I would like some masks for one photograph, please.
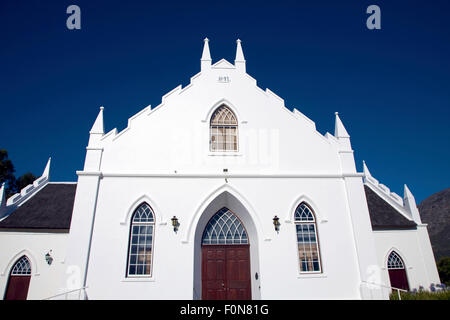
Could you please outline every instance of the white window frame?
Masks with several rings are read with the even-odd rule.
[[[296,208],[294,212],[295,237],[296,242],[297,260],[297,264],[300,275],[322,275],[324,274],[321,254],[320,243],[318,235],[317,220],[316,216],[312,208],[307,203],[303,201]],[[297,233],[297,225],[310,225],[310,224],[314,225],[314,229],[315,243],[317,248],[318,262],[319,266],[319,270],[306,271],[302,271],[301,264],[302,263],[298,246],[299,244]],[[295,215],[298,209],[302,205],[306,206],[312,214],[313,220],[306,221],[297,220]]]
[[[219,154],[223,153],[226,154],[239,154],[239,122],[236,113],[227,105],[223,103],[216,108],[212,113],[209,123],[209,152],[214,154],[218,153]],[[231,137],[236,137],[236,149],[226,149],[227,141],[226,143],[226,138],[229,137],[225,134],[219,136],[225,139],[225,149],[213,149],[213,140],[212,142],[213,134],[213,129],[220,129],[220,128],[224,129],[231,128],[235,128],[235,135],[230,136]],[[217,124],[213,125],[213,119],[215,115],[220,108],[225,108],[234,116],[235,124]],[[215,137],[219,137],[218,133]],[[214,143],[218,144],[217,142]]]
[[[155,231],[156,220],[154,211],[150,205],[146,202],[142,202],[142,203],[138,205],[131,216],[129,232],[128,236],[129,238],[127,255],[126,274],[125,279],[149,279],[153,278],[154,253]],[[133,226],[152,226],[151,256],[150,263],[150,274],[129,274],[130,268],[130,262],[132,253],[131,250],[132,246]],[[138,209],[144,205],[148,206],[152,214],[153,218],[153,222],[133,222],[133,221]]]

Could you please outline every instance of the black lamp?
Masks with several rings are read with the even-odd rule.
[[[178,230],[179,223],[178,222],[178,218],[175,216],[173,216],[172,220],[171,218],[173,229],[174,227],[174,229],[175,234]]]
[[[275,228],[275,232],[276,230],[278,234],[280,227],[280,225],[279,218],[275,215],[273,219],[273,223]]]
[[[45,255],[46,262],[47,260],[48,265],[51,265],[53,261],[53,258],[51,256],[49,252]]]

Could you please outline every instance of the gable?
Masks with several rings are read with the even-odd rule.
[[[36,230],[43,229],[48,229],[69,230],[70,226],[76,189],[77,184],[65,184],[49,183],[29,200],[19,207],[8,216],[0,222],[0,230],[25,229],[32,229]]]
[[[411,221],[407,219],[393,207],[380,197],[372,190],[366,185],[364,185],[364,188],[366,196],[369,212],[372,228],[372,230],[376,231],[383,230],[399,230],[416,229],[417,225],[414,221]]]
[[[131,173],[199,171],[206,172],[215,172],[224,168],[224,161],[232,171],[234,166],[245,172],[266,169],[272,172],[290,172],[314,174],[340,174],[341,170],[337,144],[337,140],[328,133],[325,137],[317,131],[313,122],[297,110],[291,111],[285,105],[284,100],[269,89],[262,90],[251,76],[222,59],[207,70],[203,70],[192,78],[190,84],[184,88],[180,85],[163,96],[161,104],[153,108],[148,107],[129,119],[128,127],[119,133],[115,129],[103,136],[96,147],[103,148],[101,170],[108,173]],[[211,154],[209,125],[210,117],[214,111],[224,100],[238,117],[238,149],[235,155]]]
[[[226,60],[225,59],[221,59],[221,60],[217,62],[213,65],[212,64],[212,68],[219,69],[235,69],[235,66]]]

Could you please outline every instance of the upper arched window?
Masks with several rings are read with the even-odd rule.
[[[214,112],[211,118],[210,127],[210,151],[238,151],[238,123],[237,118],[233,111],[225,105],[220,105]]]
[[[403,261],[399,255],[394,251],[392,251],[389,256],[388,259],[388,270],[399,269],[405,269]]]
[[[295,215],[295,221],[297,238],[299,259],[300,268],[300,272],[322,272],[319,246],[317,233],[317,229],[315,216],[311,208],[303,202],[296,208]]]
[[[236,215],[227,208],[224,207],[217,212],[209,221],[204,231],[202,238],[202,244],[212,245],[227,244],[248,244],[248,238],[247,233],[244,227],[241,222]]]
[[[146,203],[142,203],[134,212],[131,221],[128,261],[127,272],[127,276],[151,276],[152,265],[154,226],[155,222],[153,212],[150,206]]]
[[[31,275],[31,265],[29,260],[26,256],[22,256],[15,264],[12,269],[11,274],[12,275]]]

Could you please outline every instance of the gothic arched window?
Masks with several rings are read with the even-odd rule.
[[[409,286],[407,277],[406,270],[403,260],[397,252],[393,251],[389,255],[387,265],[391,286],[392,287],[407,290],[409,290]]]
[[[388,258],[388,270],[399,269],[404,269],[404,264],[400,256],[394,251],[392,251]]]
[[[202,244],[207,245],[234,244],[248,244],[248,238],[247,233],[244,227],[241,222],[234,213],[229,210],[230,209],[224,207],[217,212],[209,221],[204,231],[202,239]]]
[[[30,261],[28,257],[24,255],[17,260],[11,269],[10,274],[5,293],[4,298],[6,300],[26,300],[28,295],[28,291],[31,278],[31,265]]]
[[[31,265],[29,260],[26,256],[22,256],[15,264],[12,269],[11,274],[12,275],[31,275]]]
[[[303,202],[297,208],[295,212],[295,221],[297,238],[299,259],[300,268],[300,272],[322,272],[319,246],[317,233],[317,229],[315,216],[311,208]]]
[[[211,118],[210,127],[210,151],[238,151],[238,123],[237,118],[233,111],[225,105],[220,105],[214,112]]]
[[[154,227],[155,221],[153,212],[150,206],[146,203],[142,203],[134,212],[131,221],[129,245],[128,257],[127,276],[151,276],[152,262]]]

